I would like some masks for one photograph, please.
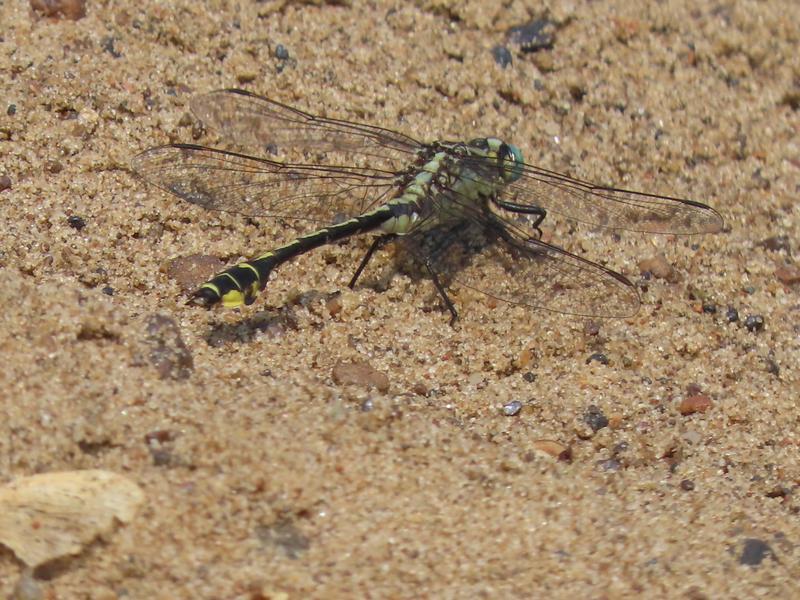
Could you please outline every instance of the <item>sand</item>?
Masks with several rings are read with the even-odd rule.
[[[705,598],[800,597],[800,403],[800,288],[795,253],[800,242],[800,53],[800,19],[794,1],[707,3],[552,2],[547,8],[520,2],[130,2],[88,3],[84,18],[44,17],[21,1],[0,4],[0,314],[0,477],[3,483],[34,473],[83,469],[113,470],[140,485],[147,499],[136,517],[75,555],[27,574],[10,550],[0,548],[0,596],[26,598],[593,598],[656,597]],[[544,238],[624,273],[642,288],[642,307],[633,318],[604,320],[563,316],[498,303],[462,287],[452,291],[462,319],[452,328],[431,283],[382,252],[353,291],[345,285],[369,243],[368,237],[324,248],[279,269],[258,301],[247,309],[206,311],[186,305],[187,256],[218,257],[218,265],[263,252],[293,231],[286,223],[204,211],[139,182],[127,168],[136,151],[167,142],[217,143],[187,112],[194,94],[238,86],[317,113],[382,125],[425,140],[498,135],[520,146],[531,163],[593,181],[704,201],[723,213],[726,227],[719,234],[689,237],[604,231],[547,217]],[[551,47],[528,53],[506,40],[508,29],[542,16],[555,23]],[[506,45],[513,61],[504,69],[492,56],[494,46]],[[504,415],[504,404],[520,402],[516,416]]]

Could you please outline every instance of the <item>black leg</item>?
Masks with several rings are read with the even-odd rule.
[[[532,226],[532,227],[538,234],[540,240],[542,236],[542,231],[539,226],[543,221],[547,213],[545,209],[537,206],[523,205],[496,199],[493,202],[499,207],[510,212],[521,214],[537,215],[537,217]]]
[[[375,252],[391,240],[396,237],[396,234],[386,234],[379,237],[375,238],[372,244],[358,266],[348,285],[348,287],[352,289],[369,261]]]
[[[427,260],[424,264],[436,288],[443,300],[448,310],[451,314],[450,326],[452,327],[457,320],[458,314],[454,305],[447,294],[445,289],[439,279],[436,271],[435,271]]]

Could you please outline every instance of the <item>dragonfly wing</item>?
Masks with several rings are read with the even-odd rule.
[[[394,174],[371,169],[282,163],[231,152],[186,144],[175,144],[146,150],[133,158],[131,167],[146,181],[191,203],[209,210],[223,211],[249,216],[269,216],[329,224],[339,218],[360,214],[385,201],[395,185]]]
[[[412,234],[409,249],[425,262],[447,282],[454,282],[506,302],[566,314],[600,317],[629,317],[637,312],[640,302],[638,293],[634,285],[622,275],[564,250],[532,238],[521,237],[519,231],[512,231],[510,224],[486,221],[482,224],[472,218],[457,225]]]
[[[299,152],[332,153],[346,157],[345,162],[351,162],[359,157],[369,161],[369,165],[384,169],[398,171],[408,166],[409,157],[422,147],[419,142],[398,132],[374,126],[315,116],[255,94],[239,89],[224,89],[195,97],[191,103],[192,110],[197,117],[224,136],[230,143],[262,149],[269,148],[279,152]],[[315,157],[324,162],[324,157]]]
[[[696,234],[719,232],[723,226],[723,219],[719,213],[707,205],[690,200],[600,186],[530,165],[519,165],[517,171],[521,177],[515,181],[507,184],[498,195],[499,200],[529,207],[535,206],[579,222],[610,228],[649,233]],[[463,164],[473,172],[480,174],[498,172],[495,161],[477,157],[467,157]]]

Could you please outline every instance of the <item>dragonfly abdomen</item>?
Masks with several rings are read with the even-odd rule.
[[[358,234],[378,229],[386,233],[401,233],[397,231],[390,231],[391,228],[401,229],[410,226],[417,217],[418,209],[415,198],[402,196],[373,210],[338,224],[322,228],[297,238],[287,244],[248,261],[242,262],[220,273],[204,284],[195,293],[190,301],[207,307],[220,302],[227,307],[235,307],[252,304],[259,292],[264,289],[271,273],[278,266],[298,256],[321,246]],[[392,224],[386,227],[387,222]]]

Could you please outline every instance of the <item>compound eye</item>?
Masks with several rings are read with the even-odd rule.
[[[498,154],[504,165],[504,180],[511,182],[516,181],[522,176],[523,166],[523,160],[521,151],[515,146],[503,143],[499,149]]]
[[[476,138],[471,140],[468,145],[476,148],[483,151],[487,151],[489,148],[489,144],[487,138]]]

